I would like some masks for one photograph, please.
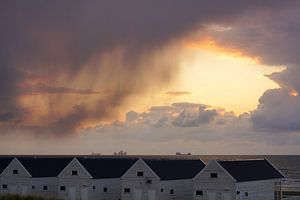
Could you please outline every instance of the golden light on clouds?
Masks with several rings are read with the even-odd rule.
[[[298,92],[296,90],[292,89],[290,92],[291,97],[292,96],[296,96],[294,97],[298,96]]]
[[[185,91],[190,92],[190,95],[185,95],[162,98],[162,102],[166,104],[171,101],[184,101],[198,103],[200,102],[209,105],[222,107],[228,110],[233,111],[237,114],[254,110],[257,106],[259,97],[268,89],[273,88],[279,88],[277,84],[264,75],[275,72],[282,71],[286,67],[274,66],[268,66],[260,63],[259,59],[250,57],[237,49],[233,49],[220,46],[210,36],[200,40],[184,41],[184,51],[181,57],[181,71],[177,82],[168,89],[171,91]]]

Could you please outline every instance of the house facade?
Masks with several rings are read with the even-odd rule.
[[[72,160],[62,171],[58,176],[58,198],[68,200],[91,200],[95,199],[100,200],[117,200],[121,199],[121,184],[120,177],[135,163],[136,159],[118,158],[109,158],[77,157]]]
[[[250,160],[228,161],[211,161],[193,180],[193,200],[274,200],[274,183],[279,180],[285,178],[283,174],[278,170],[268,161],[264,159],[265,160]]]
[[[189,160],[167,159],[144,159],[140,158],[121,178],[122,186],[122,200],[168,200],[173,199],[184,200],[188,200],[192,199],[192,178],[200,171],[205,167],[204,163],[200,160]]]

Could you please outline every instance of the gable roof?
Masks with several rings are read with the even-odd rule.
[[[90,174],[94,179],[105,178],[119,178],[124,174],[125,174],[128,169],[137,161],[137,158],[107,158],[87,157],[79,157],[78,160],[82,165]]]
[[[0,176],[1,174],[6,168],[9,164],[14,158],[15,157],[0,157]]]
[[[31,175],[33,177],[56,177],[66,166],[72,159],[71,157],[19,157],[17,158],[20,162]]]
[[[205,166],[205,164],[199,159],[187,160],[189,159],[143,159],[146,164],[159,176],[161,180],[168,180],[187,179],[191,179],[195,177],[199,171],[200,172]]]
[[[260,180],[276,179],[280,178],[284,178],[280,171],[277,170],[271,163],[264,159],[265,160],[247,160],[225,161],[216,161],[238,182],[242,182]]]

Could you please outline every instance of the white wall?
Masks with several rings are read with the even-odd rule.
[[[28,188],[28,194],[32,195],[45,197],[48,198],[56,198],[57,196],[57,178],[55,177],[44,177],[42,178],[29,178],[30,180],[30,184]],[[42,189],[44,188],[42,187],[47,186],[47,190]],[[34,186],[34,188],[31,187]]]
[[[255,181],[247,182],[243,182],[237,183],[237,185],[236,187],[239,192],[240,190],[240,200],[274,200],[274,183],[281,179],[272,179],[274,180]],[[246,191],[248,194],[248,196],[245,196]]]
[[[58,194],[58,198],[61,199],[65,199],[65,200],[69,199],[69,193],[72,187],[75,189],[75,200],[80,200],[82,194],[81,189],[86,188],[88,192],[88,200],[119,200],[121,197],[121,184],[119,178],[105,179],[93,179],[83,166],[81,165],[77,159],[73,159],[60,174],[58,177],[58,188],[57,186]],[[78,175],[72,175],[72,170],[76,170],[78,173]],[[60,190],[61,186],[65,186],[65,191]],[[104,192],[103,189],[105,187],[109,190],[106,192]]]
[[[187,179],[185,180],[175,180],[161,181],[160,188],[161,189],[163,189],[163,192],[160,191],[158,196],[159,198],[157,199],[166,200],[191,200],[193,196],[193,186],[192,181],[191,179]],[[170,190],[174,190],[174,194],[170,194]]]
[[[17,159],[13,159],[12,161],[2,173],[1,177],[1,181],[0,192],[2,194],[14,193],[15,194],[22,194],[22,190],[23,186],[27,186],[28,189],[30,185],[30,178],[31,176],[25,169]],[[9,187],[7,189],[3,189],[1,184],[5,184]],[[18,170],[18,174],[13,174],[13,170]]]
[[[148,194],[150,190],[155,191],[156,195],[160,195],[160,183],[159,179],[155,173],[140,159],[123,175],[123,176],[121,180],[122,190],[122,200],[133,200],[134,196],[135,190],[141,190],[142,192],[142,199],[148,199]],[[137,171],[143,171],[144,175],[144,177],[137,177]],[[124,193],[124,188],[130,188],[130,193]],[[147,184],[147,180],[151,180],[152,182],[151,184]]]
[[[193,183],[193,199],[196,200],[206,200],[209,192],[215,192],[216,194],[216,200],[221,200],[222,198],[223,193],[228,193],[231,195],[232,199],[235,199],[236,195],[235,181],[216,161],[212,161],[194,178]],[[210,178],[210,173],[216,173],[218,174],[218,178]],[[203,196],[196,196],[196,191],[199,190],[203,191]]]

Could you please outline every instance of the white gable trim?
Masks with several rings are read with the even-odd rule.
[[[216,163],[221,169],[223,171],[235,182],[237,182],[237,180],[225,169],[217,162],[219,161],[213,160],[209,162],[196,176],[192,179],[193,181],[197,179],[197,177],[201,174],[203,170],[209,167],[212,163]]]
[[[151,171],[151,174],[152,172],[159,181],[160,179],[160,177],[148,166],[142,158],[139,158],[126,172],[122,175],[121,179],[125,177],[129,172],[131,170],[133,170],[131,169],[135,167],[134,166],[138,164],[140,162],[145,166]]]
[[[13,161],[15,159],[14,157],[2,172],[1,171],[0,178],[3,174],[7,169]]]
[[[275,165],[266,158],[264,158],[270,165],[271,163],[271,166],[277,170],[285,179],[286,177]],[[283,179],[281,178],[275,178],[278,179]]]
[[[7,166],[2,172],[0,175],[1,176],[5,173],[12,164],[13,162],[17,162],[24,170],[29,177],[33,177],[32,176],[28,171],[16,157],[7,165]]]
[[[93,177],[92,176],[87,170],[79,161],[75,156],[67,165],[59,174],[57,177],[61,177],[63,171],[67,169],[71,164],[73,162],[77,163],[88,175],[88,177],[92,179]]]

